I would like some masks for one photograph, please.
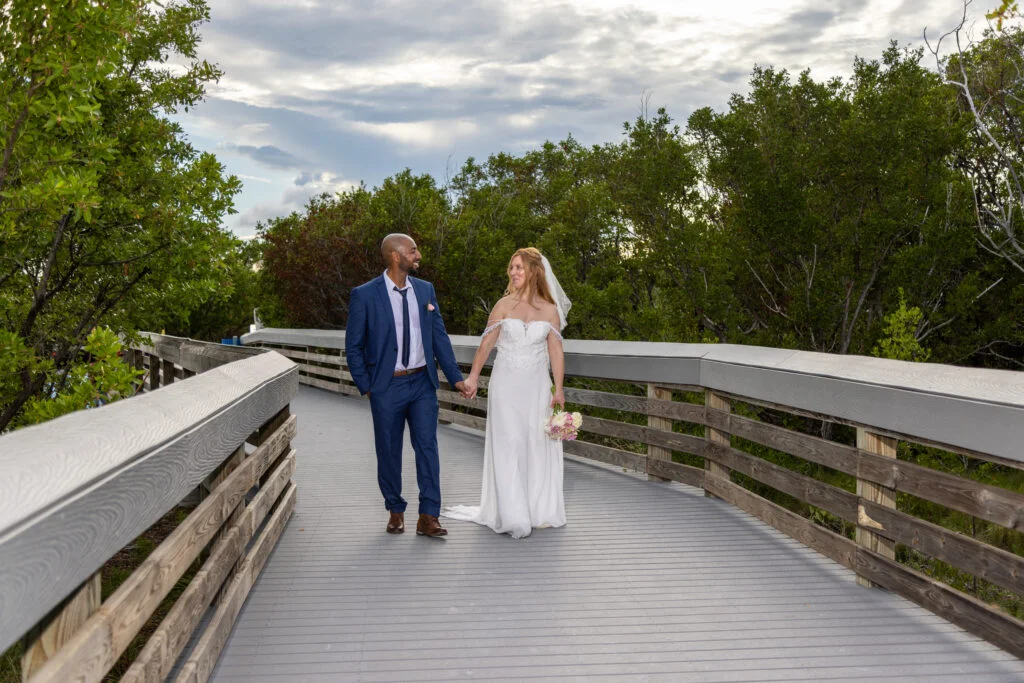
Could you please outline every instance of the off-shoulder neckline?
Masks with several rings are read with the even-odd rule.
[[[527,321],[516,317],[511,316],[502,318],[488,325],[487,326],[483,334],[485,335],[497,326],[507,321],[515,321],[527,326],[534,323],[542,323],[548,326],[554,333],[560,337],[562,336],[560,331],[553,325],[549,321],[540,319]]]

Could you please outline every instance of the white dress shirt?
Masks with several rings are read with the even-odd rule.
[[[384,277],[391,303],[395,324],[398,352],[396,362],[395,371],[416,368],[426,365],[420,322],[420,312],[415,292],[407,278],[406,288],[408,300],[410,323],[410,343],[409,366],[402,366],[402,357],[403,319],[402,309],[404,296],[394,289],[398,286],[388,277],[385,271]]]

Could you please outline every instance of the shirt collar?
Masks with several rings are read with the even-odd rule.
[[[407,275],[407,284],[405,288],[399,288],[390,278],[387,274],[386,270],[383,275],[389,292],[397,288],[400,292],[411,287],[411,280]]]

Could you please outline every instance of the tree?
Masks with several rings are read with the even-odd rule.
[[[732,288],[745,318],[741,325],[752,334],[745,340],[772,346],[803,348],[836,353],[866,353],[879,333],[883,313],[894,308],[897,287],[904,286],[908,300],[926,312],[919,336],[950,318],[945,306],[974,267],[967,215],[961,209],[967,190],[949,161],[964,136],[954,106],[936,77],[920,66],[922,51],[905,52],[892,45],[879,61],[856,60],[851,81],[814,82],[805,71],[794,84],[785,71],[755,68],[750,94],[732,98],[729,112],[721,115],[703,109],[690,118],[690,131],[706,156],[707,182],[717,197],[719,222],[729,244],[725,269],[735,279]]]
[[[371,195],[365,188],[360,187],[335,196],[324,194],[309,199],[304,214],[294,213],[286,217],[276,218],[257,228],[263,247],[261,276],[267,282],[266,291],[272,292],[279,303],[286,326],[340,330],[346,324],[350,289],[379,274],[379,251],[359,233],[364,228]]]
[[[972,44],[966,34],[967,5],[965,1],[963,17],[957,27],[939,38],[934,46],[929,45],[944,83],[955,90],[959,106],[973,121],[971,143],[960,156],[960,165],[973,184],[980,244],[983,248],[1004,259],[1024,274],[1024,124],[1024,28],[1017,26],[1003,28],[1003,20],[1014,15],[1016,3],[1005,3],[989,17],[998,19],[998,30],[987,29],[980,43]],[[950,39],[955,47],[950,57],[941,56],[942,43]]]
[[[643,113],[633,122],[624,124],[624,140],[614,148],[614,162],[610,165],[609,184],[625,235],[618,238],[637,307],[641,338],[654,340],[709,341],[723,336],[723,306],[730,298],[724,279],[711,279],[709,266],[716,258],[721,242],[709,219],[713,205],[705,201],[699,190],[702,176],[698,163],[700,156],[691,141],[686,139],[663,107],[649,117],[645,101]]]
[[[212,155],[198,153],[166,115],[196,105],[203,97],[205,84],[219,77],[218,69],[197,57],[198,26],[209,17],[203,0],[183,0],[163,7],[140,0],[70,1],[53,5],[17,2],[5,3],[0,11],[0,139],[0,317],[9,341],[0,351],[14,361],[17,371],[1,379],[0,431],[5,428],[33,396],[63,393],[90,330],[102,324],[123,335],[143,325],[159,327],[168,312],[195,309],[215,290],[217,265],[232,243],[219,224],[239,187]],[[166,63],[173,58],[182,63],[173,69]]]
[[[1004,21],[1008,20],[1019,15],[1018,1],[1014,0],[1002,0],[1001,4],[990,12],[985,15],[987,20],[996,20],[996,30],[1002,30]]]
[[[189,337],[200,340],[217,341],[247,333],[254,320],[254,310],[258,308],[268,308],[267,294],[262,288],[260,273],[264,246],[259,239],[244,240],[230,237],[230,248],[215,265],[216,289],[194,310],[179,309],[167,311],[168,316],[164,321],[161,329],[166,329],[167,334]]]

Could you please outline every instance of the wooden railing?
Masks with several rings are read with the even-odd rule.
[[[854,571],[861,583],[890,589],[1020,657],[1024,657],[1024,621],[897,560],[897,548],[943,562],[1020,598],[1024,595],[1024,556],[940,526],[907,511],[914,505],[896,505],[899,499],[917,498],[1015,533],[1024,531],[1023,493],[919,464],[897,455],[915,444],[1010,469],[1024,470],[1024,377],[1019,373],[742,346],[582,341],[566,341],[567,400],[585,411],[584,440],[565,443],[567,453],[694,486],[742,509]],[[301,383],[357,397],[345,364],[343,332],[266,329],[243,337],[246,344],[269,346],[299,363]],[[467,400],[445,386],[439,393],[442,420],[481,429],[486,423],[486,397]],[[469,363],[480,339],[473,337],[452,337],[461,363]],[[805,516],[772,501],[789,496],[817,514]],[[801,420],[818,426],[818,435],[784,426]],[[852,538],[809,517],[821,518],[852,530]]]
[[[204,681],[209,677],[243,603],[295,507],[296,489],[291,480],[296,461],[290,442],[296,433],[296,420],[288,411],[298,385],[297,367],[279,354],[146,334],[143,346],[126,351],[131,362],[149,368],[149,387],[166,387],[96,409],[87,410],[0,436],[0,652],[24,637],[23,679],[33,682],[102,681],[184,575],[192,577],[121,677],[121,681],[164,681],[174,671],[176,681]],[[116,554],[175,508],[185,517],[106,600],[101,601],[101,569]],[[178,507],[189,498],[195,507]]]

